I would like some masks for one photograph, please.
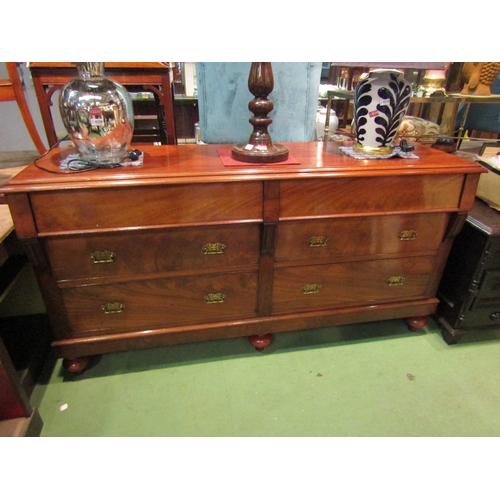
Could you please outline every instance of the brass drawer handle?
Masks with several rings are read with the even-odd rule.
[[[387,278],[386,282],[388,285],[389,286],[400,286],[404,284],[405,280],[406,279],[402,276],[392,276],[388,278]]]
[[[311,247],[322,247],[326,246],[328,241],[328,237],[324,236],[311,236],[308,240],[310,248]]]
[[[101,306],[101,308],[104,312],[105,314],[109,314],[122,313],[125,307],[125,304],[117,302],[113,303],[108,303]]]
[[[417,231],[415,230],[411,230],[407,229],[409,230],[402,230],[398,235],[399,239],[402,241],[408,241],[415,240],[417,236]]]
[[[319,292],[322,287],[322,285],[318,284],[307,284],[302,287],[302,290],[303,294],[308,294],[319,293]]]
[[[208,305],[209,304],[223,303],[227,295],[223,293],[208,293],[204,298]]]
[[[113,263],[116,257],[116,253],[111,251],[96,251],[91,254],[92,261],[93,259],[94,264],[111,263]]]
[[[203,245],[202,249],[204,254],[207,255],[222,254],[226,248],[226,245],[222,243],[216,242],[218,243],[208,243],[204,245]]]

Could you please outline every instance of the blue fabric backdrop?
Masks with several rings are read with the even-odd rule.
[[[248,103],[254,98],[248,89],[248,79],[251,62],[204,62],[196,64],[196,69],[201,135],[202,141],[208,143],[246,143],[253,129],[248,120],[252,115],[248,108]],[[315,140],[315,123],[322,63],[300,62],[285,63],[276,62],[272,64],[274,80],[274,89],[269,96],[274,105],[274,110],[268,115],[274,120],[268,129],[274,142],[303,142]]]

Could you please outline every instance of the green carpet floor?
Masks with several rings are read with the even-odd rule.
[[[273,343],[263,352],[257,352],[245,338],[216,341],[96,356],[91,367],[81,376],[68,375],[61,369],[61,359],[52,365],[33,394],[32,402],[39,410],[44,423],[41,437],[72,436],[136,436],[193,437],[252,436],[327,437],[500,436],[500,330],[463,337],[457,345],[449,346],[442,340],[438,326],[431,319],[422,333],[410,333],[402,320],[378,322],[275,335]]]

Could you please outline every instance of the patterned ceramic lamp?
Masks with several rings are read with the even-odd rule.
[[[400,125],[409,107],[411,96],[411,85],[404,80],[402,71],[388,69],[377,69],[369,72],[367,76],[361,79],[355,89],[354,104],[354,130],[356,142],[354,149],[365,154],[377,156],[391,154],[393,150],[393,141]]]

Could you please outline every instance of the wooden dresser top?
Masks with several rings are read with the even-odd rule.
[[[226,182],[260,180],[274,180],[314,178],[359,177],[375,177],[391,175],[456,174],[482,173],[487,170],[473,162],[417,143],[414,151],[419,159],[406,159],[395,157],[388,159],[355,160],[339,150],[339,145],[348,145],[353,143],[312,142],[308,143],[287,143],[291,160],[295,160],[295,164],[242,165],[225,166],[219,154],[229,154],[231,145],[167,145],[157,146],[146,144],[135,145],[144,153],[144,165],[68,173],[59,168],[60,160],[70,154],[76,152],[74,148],[56,148],[37,161],[38,166],[30,165],[0,189],[3,193],[73,188],[102,187],[104,180],[107,186],[128,186],[154,184],[178,184],[208,182]]]

